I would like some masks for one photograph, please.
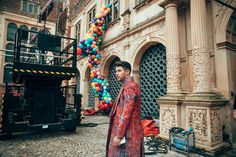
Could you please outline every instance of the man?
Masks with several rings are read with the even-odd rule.
[[[141,103],[140,90],[137,84],[132,80],[130,76],[131,70],[131,66],[128,62],[124,61],[120,61],[115,64],[116,68],[116,74],[117,80],[121,82],[122,86],[118,95],[115,101],[110,114],[110,123],[108,133],[107,143],[106,150],[106,157],[144,157],[143,135],[143,131],[141,125],[141,113],[140,109]]]

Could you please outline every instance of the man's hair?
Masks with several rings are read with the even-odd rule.
[[[129,70],[131,73],[131,65],[126,61],[119,61],[115,63],[115,66],[117,67],[120,66],[118,67],[123,67],[124,70]]]

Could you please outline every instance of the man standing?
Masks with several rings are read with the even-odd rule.
[[[109,127],[108,134],[106,149],[106,157],[144,157],[143,135],[143,131],[141,125],[141,109],[140,111],[141,103],[140,90],[137,84],[132,80],[130,76],[131,70],[131,66],[128,62],[124,61],[116,62],[116,74],[117,80],[121,82],[122,86],[118,95],[117,96],[110,114],[110,123]]]

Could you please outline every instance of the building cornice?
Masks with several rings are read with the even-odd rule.
[[[14,13],[4,11],[3,10],[2,15],[4,15],[6,20],[14,22],[23,23],[21,24],[25,24],[27,23],[22,21],[25,20],[30,21],[26,24],[34,25],[39,27],[43,27],[43,23],[38,23],[38,20],[35,18],[32,19],[31,17],[21,15]],[[51,22],[47,22],[47,26],[51,27],[55,27],[55,23]]]

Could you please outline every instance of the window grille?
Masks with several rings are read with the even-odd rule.
[[[166,51],[164,46],[160,44],[153,46],[148,49],[143,56],[141,60],[140,71],[140,78],[141,98],[141,107],[142,115],[149,116],[153,116],[151,117],[158,118],[159,116],[159,104],[157,104],[156,99],[161,96],[165,95],[167,90],[166,71]]]
[[[95,107],[95,95],[93,90],[91,84],[93,81],[94,80],[90,78],[89,81],[89,85],[88,83],[89,88],[89,92],[88,103],[88,107]]]
[[[79,70],[78,72],[77,80],[76,93],[79,94],[80,92],[80,80],[81,78]]]
[[[113,101],[113,103],[115,99],[118,94],[119,91],[121,87],[121,83],[117,81],[115,74],[115,64],[117,61],[121,61],[120,60],[119,58],[115,58],[111,63],[109,68],[108,77],[109,87],[111,91],[111,93],[110,91],[111,97]]]

